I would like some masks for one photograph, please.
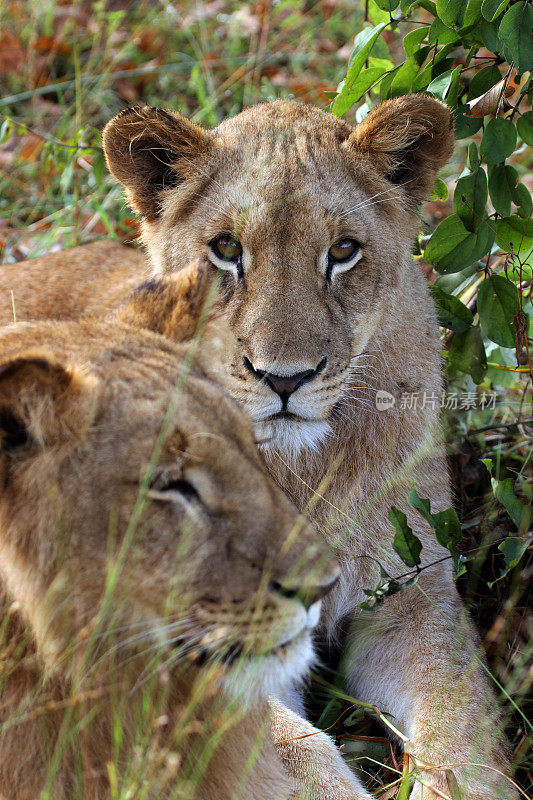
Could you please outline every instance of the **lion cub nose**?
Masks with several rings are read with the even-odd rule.
[[[337,583],[339,579],[339,573],[331,580],[325,584],[316,585],[296,586],[291,583],[287,583],[275,581],[271,581],[269,585],[271,590],[280,595],[287,598],[291,598],[295,597],[300,600],[307,610],[314,604],[328,594]]]
[[[273,373],[269,371],[256,368],[246,356],[244,356],[244,362],[246,369],[259,380],[263,380],[281,399],[283,404],[283,408],[286,408],[289,397],[293,393],[299,388],[313,379],[324,370],[327,360],[325,356],[314,369],[309,369],[284,376]]]

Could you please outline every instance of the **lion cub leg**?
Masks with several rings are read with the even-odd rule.
[[[275,749],[289,775],[301,781],[301,788],[294,798],[314,800],[366,800],[371,798],[355,776],[344,762],[339,752],[328,735],[312,726],[308,721],[302,718],[275,699],[271,699],[269,703],[271,712],[271,734]]]
[[[361,612],[353,624],[345,662],[348,687],[353,696],[375,703],[382,711],[392,714],[393,725],[406,735],[417,778],[410,800],[434,800],[451,794],[448,769],[460,788],[462,800],[515,800],[519,794],[505,775],[510,770],[506,744],[499,730],[497,702],[490,688],[480,660],[477,637],[451,581],[447,587],[426,575],[419,583],[420,590],[416,586],[387,599],[382,608],[370,614]]]

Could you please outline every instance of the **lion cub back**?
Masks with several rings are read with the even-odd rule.
[[[89,315],[104,316],[123,302],[149,272],[146,256],[139,251],[109,240],[102,240],[93,243],[14,264],[5,264],[0,267],[0,325],[20,321],[54,319],[73,320]]]

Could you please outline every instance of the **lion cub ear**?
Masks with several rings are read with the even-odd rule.
[[[99,391],[99,381],[77,368],[65,367],[44,351],[31,351],[0,363],[0,452],[2,456],[13,455],[49,445],[60,445],[73,440],[78,441],[82,439],[95,416]]]
[[[135,290],[130,298],[117,312],[115,318],[119,322],[159,333],[178,343],[188,342],[201,332],[202,328],[216,316],[214,308],[218,292],[218,282],[216,270],[204,259],[197,259],[186,268],[170,275],[153,278],[143,283]]]
[[[129,201],[135,210],[149,220],[155,219],[160,211],[160,195],[163,190],[175,187],[191,174],[197,176],[198,172],[194,167],[194,162],[208,153],[212,140],[210,134],[176,112],[146,106],[124,109],[106,125],[103,132],[103,146],[108,168],[113,175],[126,186]]]
[[[221,380],[220,366],[223,362],[225,353],[234,345],[235,337],[225,317],[221,314],[219,293],[220,275],[206,259],[199,258],[184,269],[172,274],[154,278],[140,285],[130,298],[116,313],[115,318],[118,322],[161,334],[170,340],[182,344],[192,343],[195,347],[194,354],[195,366],[211,377]]]
[[[347,141],[347,146],[353,146],[368,155],[377,169],[393,184],[403,188],[407,197],[411,196],[417,203],[426,198],[433,188],[437,171],[450,159],[454,144],[454,125],[452,113],[447,106],[430,96],[416,94],[386,101],[375,108],[355,129]]]

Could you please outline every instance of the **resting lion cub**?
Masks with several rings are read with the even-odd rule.
[[[349,773],[324,735],[318,734],[319,769],[332,765],[329,786],[299,760],[297,750],[280,741],[277,752],[292,755],[294,763],[283,763],[270,741],[268,696],[305,672],[312,654],[311,629],[318,620],[320,601],[339,573],[325,545],[270,479],[258,455],[251,425],[232,399],[202,374],[200,352],[191,371],[189,349],[166,341],[160,336],[114,323],[19,323],[0,332],[0,605],[3,611],[0,728],[0,795],[6,800],[33,800],[45,796],[60,800],[101,800],[116,797],[198,800],[286,800],[300,796],[302,781],[291,778],[289,772],[306,777],[316,799],[352,799]],[[285,739],[287,712],[274,705],[274,738]],[[181,316],[179,339],[196,324],[193,312]]]

